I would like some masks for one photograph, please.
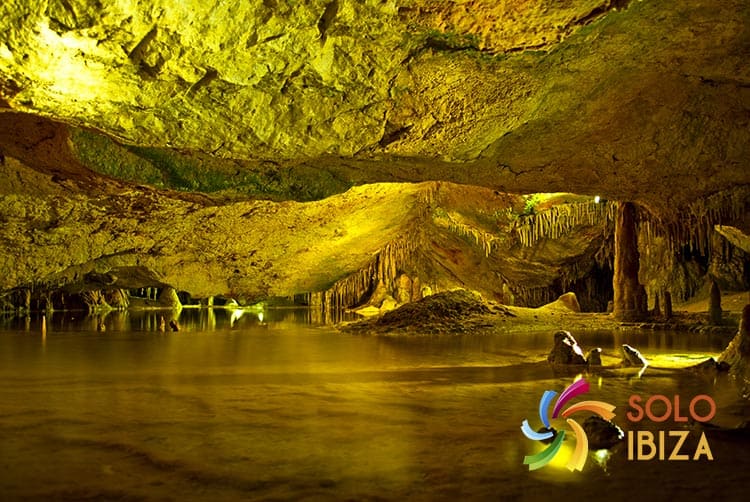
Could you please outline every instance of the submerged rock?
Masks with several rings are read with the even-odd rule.
[[[646,366],[649,364],[645,357],[635,348],[627,344],[623,344],[621,347],[621,352],[623,356],[622,363],[625,366],[637,366],[639,367]]]
[[[554,346],[549,354],[547,359],[549,363],[555,364],[574,365],[583,365],[587,363],[582,350],[575,339],[570,332],[560,330],[554,334]]]
[[[593,414],[583,422],[582,427],[588,436],[589,449],[610,449],[624,439],[624,432],[621,428],[611,421],[607,420]]]

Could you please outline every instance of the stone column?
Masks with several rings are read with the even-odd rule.
[[[182,306],[177,293],[175,289],[168,286],[161,289],[159,293],[158,300],[160,306],[175,308],[181,308]]]
[[[615,250],[613,283],[614,295],[614,317],[621,321],[635,321],[644,319],[646,314],[642,307],[643,302],[641,286],[638,281],[639,263],[639,257],[635,210],[634,204],[630,202],[618,202],[615,229]]]
[[[670,319],[673,315],[672,302],[671,297],[671,293],[666,290],[663,294],[664,298],[664,315],[666,319]]]
[[[716,281],[712,279],[710,287],[709,304],[709,322],[714,325],[718,325],[722,324],[721,292]]]

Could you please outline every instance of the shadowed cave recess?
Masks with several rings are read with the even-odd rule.
[[[747,5],[739,0],[678,2],[585,0],[549,5],[543,2],[349,2],[157,2],[153,5],[125,0],[107,3],[51,0],[42,3],[9,1],[0,6],[0,307],[10,315],[33,311],[252,304],[307,305],[323,314],[349,308],[379,314],[430,295],[461,288],[508,306],[539,307],[573,291],[580,311],[609,313],[625,323],[664,320],[663,307],[707,298],[714,283],[724,293],[750,290],[750,168],[750,79]]]

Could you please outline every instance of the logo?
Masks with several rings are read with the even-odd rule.
[[[583,469],[588,453],[588,438],[583,428],[573,419],[567,417],[581,411],[592,412],[607,420],[611,419],[616,415],[612,412],[616,406],[600,401],[584,401],[574,404],[562,411],[563,406],[572,399],[589,391],[589,383],[584,379],[579,379],[563,390],[554,405],[552,413],[553,419],[561,415],[574,432],[576,440],[576,447],[566,466],[571,471]],[[544,450],[536,454],[525,456],[523,463],[529,466],[529,471],[540,469],[549,463],[559,452],[565,437],[565,431],[561,430],[557,434],[551,429],[548,410],[551,403],[558,393],[554,391],[548,390],[543,393],[539,403],[539,416],[545,430],[538,432],[532,429],[527,420],[523,421],[521,428],[524,435],[529,439],[536,441],[552,441]]]

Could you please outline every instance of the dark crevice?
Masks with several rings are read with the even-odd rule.
[[[317,26],[320,36],[321,44],[324,44],[327,36],[327,32],[334,20],[338,12],[338,0],[333,0],[327,4],[325,9],[318,21]]]
[[[202,88],[206,86],[216,79],[219,75],[217,70],[213,68],[208,68],[204,74],[200,79],[190,86],[187,92],[188,95],[192,95]]]
[[[283,34],[285,33],[281,33],[279,34],[273,35],[263,39],[259,42],[261,44],[269,42],[280,38],[285,35]]]
[[[570,26],[584,26],[598,19],[613,10],[621,10],[627,8],[631,0],[611,0],[607,3],[595,8],[588,14],[572,22]]]
[[[155,38],[159,29],[155,24],[151,29],[136,45],[130,52],[128,55],[128,57],[133,63],[138,64],[142,61],[146,50],[148,46]]]
[[[716,79],[703,77],[699,77],[701,83],[713,87],[728,85],[732,85],[741,88],[750,88],[750,82],[734,79]]]
[[[392,123],[387,123],[386,126],[385,131],[382,137],[379,142],[380,147],[385,147],[390,144],[397,141],[406,135],[411,129],[412,125],[407,126],[403,127],[396,127]]]

